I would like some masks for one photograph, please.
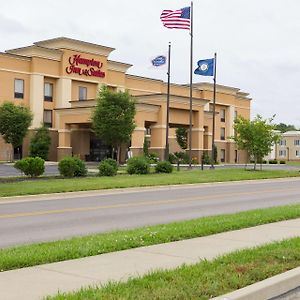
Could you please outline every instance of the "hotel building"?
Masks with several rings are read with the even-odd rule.
[[[32,125],[21,149],[23,157],[28,155],[29,142],[34,130],[44,124],[50,128],[51,138],[51,148],[48,160],[56,161],[67,155],[77,155],[84,159],[91,160],[100,160],[106,156],[108,149],[104,142],[97,138],[91,128],[91,113],[96,103],[96,95],[99,88],[104,84],[114,91],[127,91],[136,98],[136,114],[135,119],[136,127],[132,135],[130,144],[123,147],[123,159],[128,146],[134,155],[142,154],[145,137],[149,140],[149,151],[157,153],[162,159],[165,146],[166,122],[166,107],[167,85],[164,81],[127,74],[130,64],[114,61],[108,58],[113,48],[68,38],[61,37],[33,43],[33,45],[10,50],[0,53],[0,104],[6,101],[29,107],[34,116]],[[233,128],[234,119],[238,114],[246,118],[250,118],[250,99],[248,94],[232,87],[217,85],[216,104],[216,122],[215,141],[218,151],[218,161],[231,163],[247,161],[246,152],[237,150],[235,144],[229,137],[234,135]],[[209,83],[194,83],[193,88],[192,149],[192,156],[200,160],[202,153],[211,151],[212,135],[212,109],[213,85]],[[170,127],[169,136],[170,152],[181,151],[176,141],[175,134],[176,127],[189,127],[189,85],[171,84],[170,93]],[[10,145],[5,143],[0,135],[0,160],[11,160],[16,150]]]

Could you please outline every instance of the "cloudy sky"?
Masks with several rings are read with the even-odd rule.
[[[300,0],[194,0],[194,62],[199,59],[212,57],[214,52],[218,52],[218,83],[239,88],[243,91],[249,92],[252,99],[252,116],[260,114],[267,119],[276,113],[275,123],[283,122],[300,126]],[[181,0],[132,0],[128,1],[116,0],[45,0],[41,1],[31,0],[12,0],[1,3],[0,20],[0,51],[29,45],[36,41],[62,36],[78,39],[116,48],[109,58],[111,59],[133,64],[128,73],[166,80],[165,72],[149,69],[150,57],[167,52],[168,41],[172,42],[172,82],[181,83],[189,83],[189,34],[187,30],[171,30],[163,27],[159,18],[162,9],[176,9],[191,5],[189,1]],[[194,76],[194,82],[211,81],[209,77]]]

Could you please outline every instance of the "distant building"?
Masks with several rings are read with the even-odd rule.
[[[275,158],[278,160],[295,161],[300,160],[300,131],[289,131],[281,134],[281,138],[278,144],[275,145]]]
[[[128,90],[131,95],[135,96],[137,112],[135,118],[136,127],[132,135],[131,143],[123,147],[123,159],[125,160],[129,147],[133,156],[142,153],[145,136],[149,140],[149,152],[156,152],[162,159],[165,147],[166,121],[166,100],[167,84],[163,81],[127,74],[130,64],[110,60],[108,57],[114,49],[112,48],[68,38],[61,37],[53,39],[37,42],[30,46],[9,50],[4,53],[0,53],[0,104],[6,101],[29,107],[33,113],[34,117],[32,127],[21,148],[21,152],[24,156],[28,155],[28,147],[30,138],[37,127],[44,124],[50,128],[52,142],[49,159],[55,161],[67,155],[77,155],[84,159],[91,160],[101,160],[111,152],[108,145],[96,137],[91,127],[91,112],[95,105],[96,94],[102,84],[106,84],[111,90],[118,91]],[[251,102],[248,93],[241,92],[238,88],[218,85],[216,101],[216,130],[215,135],[219,161],[230,163],[247,161],[246,151],[238,151],[234,142],[230,137],[234,135],[233,128],[234,118],[239,115],[249,119]],[[212,109],[213,85],[209,83],[196,83],[193,87],[192,156],[200,160],[202,153],[211,151],[212,131]],[[170,101],[170,132],[169,136],[170,152],[181,150],[175,140],[175,128],[180,127],[189,127],[189,85],[171,84]],[[0,160],[11,159],[18,152],[0,138]]]

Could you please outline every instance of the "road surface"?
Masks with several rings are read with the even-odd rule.
[[[229,183],[190,185],[169,187],[133,189],[114,191],[100,191],[58,194],[47,196],[39,196],[17,197],[8,199],[0,198],[0,247],[4,247],[35,242],[62,239],[78,235],[83,235],[120,229],[131,228],[154,224],[167,223],[174,221],[186,220],[211,215],[230,213],[252,209],[269,207],[295,203],[300,203],[300,178]]]

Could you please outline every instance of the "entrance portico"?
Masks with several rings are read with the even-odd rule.
[[[58,160],[67,155],[77,155],[82,158],[91,157],[90,140],[92,135],[91,128],[91,113],[96,104],[96,100],[89,100],[87,101],[71,101],[71,108],[56,109],[56,124],[59,124],[58,132],[59,138],[57,151],[58,155]],[[134,155],[139,155],[143,153],[143,146],[146,134],[150,140],[149,151],[157,153],[161,160],[164,158],[165,143],[166,137],[166,114],[167,110],[166,103],[166,94],[151,94],[145,95],[135,96],[136,102],[136,112],[135,119],[136,127],[132,135],[130,149]],[[199,161],[204,150],[203,140],[204,134],[204,106],[210,101],[203,99],[193,99],[193,116],[192,123],[193,127],[192,138],[192,156]],[[189,97],[170,95],[170,119],[169,128],[185,127],[189,126]],[[178,147],[174,150],[174,143],[170,143],[170,152],[176,151]],[[173,130],[170,130],[171,135]]]

